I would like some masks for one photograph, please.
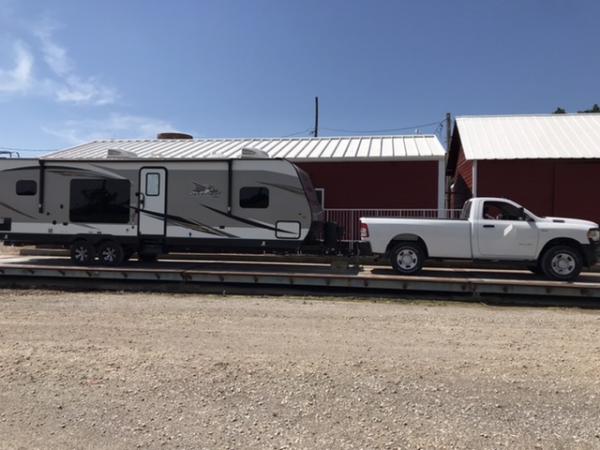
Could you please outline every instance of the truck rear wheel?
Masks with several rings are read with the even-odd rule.
[[[416,242],[406,241],[408,242],[401,242],[393,248],[390,254],[391,265],[395,271],[401,274],[408,275],[417,273],[422,269],[425,259],[425,253],[422,247]]]
[[[581,252],[577,249],[573,247],[565,245],[558,245],[549,249],[542,255],[540,265],[545,275],[549,278],[562,281],[571,281],[577,278],[582,269],[583,263]]]
[[[71,259],[74,264],[83,266],[93,264],[95,256],[95,251],[94,246],[85,240],[81,239],[74,242],[70,247],[70,253]]]

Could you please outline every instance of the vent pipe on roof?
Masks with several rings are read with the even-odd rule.
[[[185,133],[175,132],[165,132],[157,134],[157,139],[193,139],[193,136]]]

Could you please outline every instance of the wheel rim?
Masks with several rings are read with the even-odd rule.
[[[575,258],[571,254],[562,252],[557,254],[552,258],[551,263],[552,270],[559,275],[569,275],[575,270],[576,264]]]
[[[112,263],[116,261],[117,257],[117,250],[113,247],[104,247],[101,252],[101,256],[103,261],[108,263]]]
[[[418,256],[416,252],[412,249],[401,249],[396,256],[396,261],[399,268],[406,271],[415,269],[418,264]]]
[[[76,261],[80,262],[84,262],[88,261],[89,257],[89,253],[87,248],[84,246],[79,246],[75,248],[74,253],[74,257]]]

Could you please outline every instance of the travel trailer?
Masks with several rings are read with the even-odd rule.
[[[260,252],[302,252],[310,253],[334,251],[337,244],[336,225],[324,223],[324,215],[308,175],[293,163],[283,159],[270,159],[259,151],[244,149],[237,159],[171,160],[139,159],[120,151],[109,151],[107,159],[85,160],[37,159],[0,159],[0,240],[9,245],[51,245],[69,248],[73,262],[80,265],[92,264],[96,258],[103,265],[119,265],[136,253],[141,260],[151,260],[162,254],[173,251]]]

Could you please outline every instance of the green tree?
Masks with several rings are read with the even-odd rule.
[[[565,109],[561,107],[557,107],[555,111],[554,110],[553,114],[566,114],[566,110]]]
[[[580,113],[600,113],[600,107],[598,104],[594,104],[592,108],[587,110],[581,111],[577,111]]]

